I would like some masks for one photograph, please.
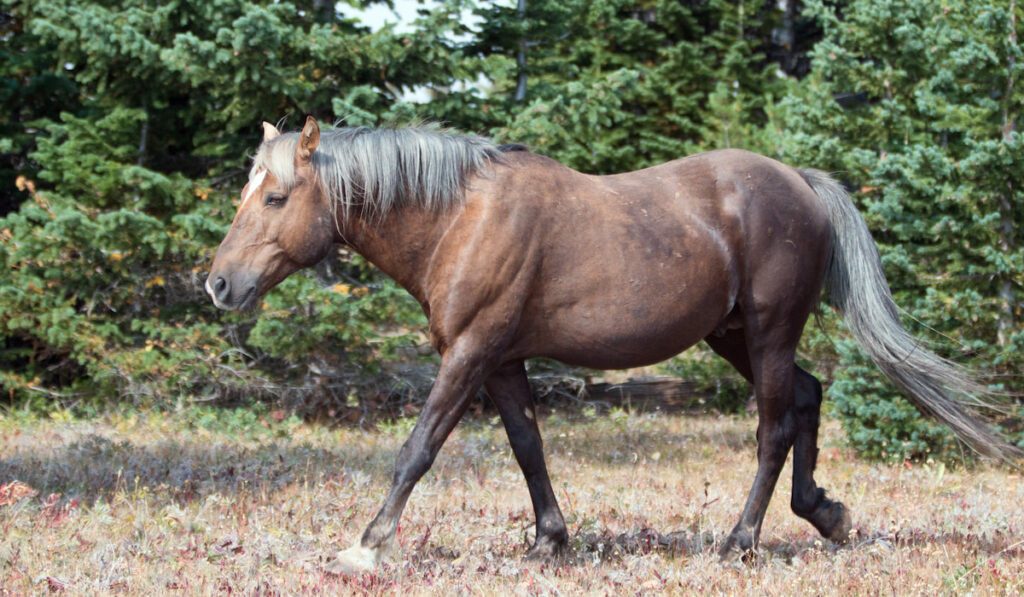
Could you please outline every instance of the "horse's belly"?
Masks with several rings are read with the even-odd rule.
[[[676,280],[678,286],[672,290],[665,289],[621,288],[616,291],[605,291],[601,297],[583,298],[578,302],[525,318],[516,357],[547,357],[572,365],[598,369],[616,369],[650,365],[667,359],[695,344],[715,330],[733,307],[728,284],[707,280],[689,285]]]

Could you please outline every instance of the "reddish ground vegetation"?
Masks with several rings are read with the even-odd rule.
[[[267,417],[251,427],[173,415],[109,416],[102,421],[0,419],[0,595],[41,594],[396,594],[818,594],[1019,594],[1024,591],[1024,488],[1019,473],[987,465],[948,467],[936,463],[889,465],[862,462],[840,445],[837,426],[825,425],[818,479],[853,510],[858,535],[850,547],[835,548],[789,511],[789,470],[783,475],[767,517],[758,556],[750,562],[719,563],[714,550],[735,521],[755,470],[754,418],[616,413],[569,420],[553,414],[542,422],[555,487],[570,527],[573,553],[563,562],[529,563],[522,561],[534,523],[527,493],[498,421],[480,418],[463,423],[450,438],[432,470],[413,494],[389,561],[373,573],[347,579],[324,573],[323,559],[354,540],[379,506],[387,487],[394,456],[410,425],[405,420],[370,431],[309,426],[289,418]]]

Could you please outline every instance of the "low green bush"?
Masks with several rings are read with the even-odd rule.
[[[909,459],[925,459],[930,456],[945,457],[956,453],[956,442],[950,430],[920,415],[916,408],[882,375],[874,364],[849,340],[839,340],[838,345],[840,359],[834,381],[828,390],[827,411],[842,423],[851,446],[864,456],[883,460],[898,461]]]

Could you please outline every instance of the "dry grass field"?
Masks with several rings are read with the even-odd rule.
[[[791,471],[787,465],[767,516],[758,557],[749,562],[719,563],[714,551],[737,517],[755,468],[754,418],[627,413],[569,418],[550,413],[542,422],[553,481],[570,529],[573,552],[564,562],[530,563],[522,561],[533,524],[527,492],[497,420],[484,417],[463,421],[413,495],[389,561],[372,574],[341,578],[324,572],[323,558],[356,539],[383,499],[396,452],[412,423],[404,420],[370,430],[324,428],[271,413],[252,415],[238,411],[186,410],[183,414],[111,414],[90,421],[55,415],[47,419],[7,413],[0,426],[0,595],[60,594],[71,595],[266,595],[270,594],[617,595],[652,594],[879,595],[1021,595],[1024,591],[1024,485],[1016,472],[984,465],[969,470],[931,465],[885,465],[862,462],[841,446],[838,427],[826,424],[817,479],[852,509],[858,535],[850,547],[838,548],[819,539],[811,527],[788,511]]]

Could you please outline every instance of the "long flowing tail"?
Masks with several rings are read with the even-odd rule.
[[[894,382],[921,412],[949,426],[962,441],[982,455],[1009,460],[1021,456],[1021,451],[1008,443],[974,414],[977,409],[999,409],[989,398],[991,394],[962,367],[929,351],[902,327],[874,242],[866,225],[844,188],[827,174],[816,170],[801,170],[801,174],[826,206],[833,229],[832,247],[826,274],[826,289],[830,303],[843,315],[845,324],[856,341],[885,375]]]

